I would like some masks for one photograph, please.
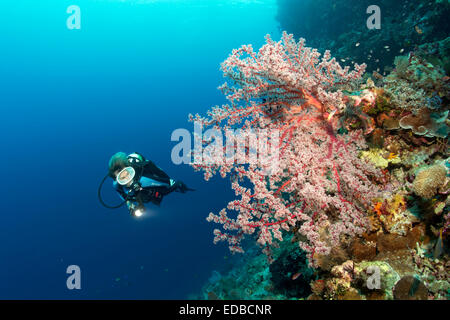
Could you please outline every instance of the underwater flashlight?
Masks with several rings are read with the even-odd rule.
[[[134,211],[134,216],[137,217],[141,217],[143,215],[144,211],[141,209],[139,208]]]
[[[145,206],[142,204],[138,204],[140,205],[135,206],[132,211],[132,214],[133,216],[138,218],[142,216],[145,212]]]

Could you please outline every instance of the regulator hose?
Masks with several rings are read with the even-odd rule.
[[[101,190],[105,181],[109,176],[109,174],[106,174],[106,175],[101,182],[98,188],[98,198],[101,204],[105,207],[111,209],[116,209],[122,207],[127,201],[127,199],[126,199],[121,203],[119,205],[111,206],[105,203],[102,198],[101,194]]]

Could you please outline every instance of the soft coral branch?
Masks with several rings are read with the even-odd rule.
[[[336,135],[337,123],[332,117],[338,117],[346,104],[341,90],[355,87],[364,72],[365,65],[356,65],[351,72],[348,67],[342,68],[327,50],[321,59],[317,50],[306,47],[303,39],[296,43],[291,35],[283,33],[282,40],[275,43],[268,35],[266,44],[256,53],[250,44],[234,51],[222,64],[222,72],[231,81],[220,88],[231,104],[214,108],[208,113],[208,117],[191,116],[191,120],[200,121],[205,127],[212,126],[216,128],[261,128],[279,130],[281,135],[277,145],[280,151],[277,171],[267,175],[262,168],[246,165],[232,165],[220,172],[231,172],[233,179],[232,187],[238,199],[232,201],[217,215],[210,213],[207,220],[223,225],[224,232],[215,229],[215,242],[227,241],[232,252],[243,252],[240,244],[245,235],[255,234],[258,242],[267,254],[274,240],[283,241],[282,230],[290,231],[296,227],[306,240],[300,242],[300,246],[308,252],[311,265],[315,264],[314,254],[328,254],[332,246],[337,245],[342,234],[360,234],[366,230],[368,222],[365,212],[373,197],[378,196],[378,190],[369,177],[380,175],[373,167],[358,158],[358,151],[365,146],[361,133],[357,131],[344,135]],[[205,166],[194,165],[196,169],[204,170],[208,179],[220,165]],[[228,218],[228,211],[236,211],[236,219]],[[251,184],[251,190],[242,186],[242,182]]]

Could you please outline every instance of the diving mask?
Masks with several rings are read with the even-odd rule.
[[[116,180],[119,185],[126,185],[131,182],[134,178],[136,173],[133,167],[126,167],[118,173]]]

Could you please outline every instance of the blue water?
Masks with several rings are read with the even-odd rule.
[[[251,43],[257,48],[264,42],[264,35],[270,33],[275,39],[280,37],[275,20],[275,1],[204,1],[72,0],[68,1],[4,0],[0,2],[0,108],[1,112],[0,141],[2,172],[0,215],[0,298],[25,299],[182,299],[199,291],[213,270],[225,267],[229,260],[226,246],[212,244],[214,226],[204,220],[210,211],[218,212],[233,197],[227,180],[215,179],[207,182],[187,165],[172,164],[170,153],[175,143],[170,141],[172,130],[179,128],[193,129],[187,118],[188,113],[205,113],[210,107],[226,102],[217,88],[224,80],[218,66],[234,48]],[[174,193],[167,196],[159,208],[149,206],[149,212],[141,219],[132,219],[125,209],[111,210],[101,207],[96,196],[98,184],[105,174],[110,156],[117,151],[140,152],[163,168],[171,177],[182,180],[198,191],[187,194]],[[73,264],[81,267],[81,290],[67,290],[66,285],[66,267]],[[67,7],[74,4],[81,8],[81,30],[70,30],[66,27]],[[115,204],[120,200],[110,187],[110,179],[103,189],[106,200]]]

